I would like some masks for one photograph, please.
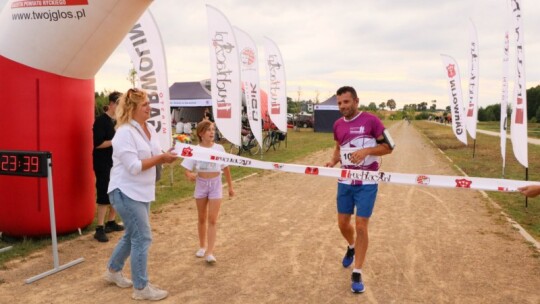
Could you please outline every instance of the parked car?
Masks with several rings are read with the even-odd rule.
[[[294,120],[294,125],[298,126],[296,127],[309,128],[313,128],[314,124],[314,120],[312,115],[298,115]]]

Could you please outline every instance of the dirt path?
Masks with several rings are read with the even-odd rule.
[[[196,233],[196,212],[192,200],[171,205],[152,215],[154,241],[150,251],[149,270],[151,281],[169,291],[171,296],[160,303],[461,303],[540,303],[540,259],[522,238],[477,191],[382,185],[370,228],[371,242],[363,274],[367,289],[361,296],[350,293],[350,269],[345,269],[340,265],[345,246],[336,225],[335,196],[336,184],[335,179],[284,173],[262,172],[256,176],[236,183],[237,198],[224,201],[218,230],[217,265],[212,267],[194,256],[198,243]],[[0,272],[0,303],[131,303],[131,290],[124,290],[104,284],[102,276],[108,258],[118,238],[118,234],[107,244],[96,243],[91,234],[60,245],[60,264],[83,256],[86,262],[29,285],[23,284],[25,279],[50,269],[52,264],[50,249],[39,252],[23,261],[14,261]],[[408,173],[455,174],[448,163],[412,126],[398,124],[391,129],[398,146],[393,155],[383,158],[383,171]],[[327,149],[301,161],[306,164],[323,165],[331,153]]]

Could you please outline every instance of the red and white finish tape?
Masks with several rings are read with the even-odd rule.
[[[538,182],[512,180],[461,176],[453,176],[422,174],[408,174],[378,171],[373,171],[355,170],[283,163],[277,163],[257,160],[243,157],[198,146],[176,143],[175,150],[179,157],[192,159],[200,161],[213,162],[229,165],[279,171],[302,174],[324,176],[329,177],[371,181],[396,184],[467,189],[506,192],[516,192],[518,187],[534,184],[540,185]]]

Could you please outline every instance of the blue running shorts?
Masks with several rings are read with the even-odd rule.
[[[353,214],[356,206],[356,215],[360,217],[369,218],[372,214],[378,190],[378,184],[358,185],[350,185],[338,183],[337,200],[337,212],[343,214]]]

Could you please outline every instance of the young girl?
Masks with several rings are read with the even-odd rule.
[[[184,159],[181,164],[186,170],[185,174],[188,179],[196,182],[194,196],[196,202],[198,214],[198,232],[200,248],[196,253],[196,257],[204,257],[206,253],[206,261],[211,264],[216,262],[214,255],[214,249],[216,238],[216,224],[222,200],[222,187],[221,170],[225,173],[228,186],[229,197],[234,196],[234,191],[232,185],[232,180],[229,167],[211,162],[196,161],[191,159]],[[215,129],[214,125],[210,120],[205,120],[198,123],[196,131],[196,134],[199,139],[199,146],[225,152],[222,145],[214,143]]]

